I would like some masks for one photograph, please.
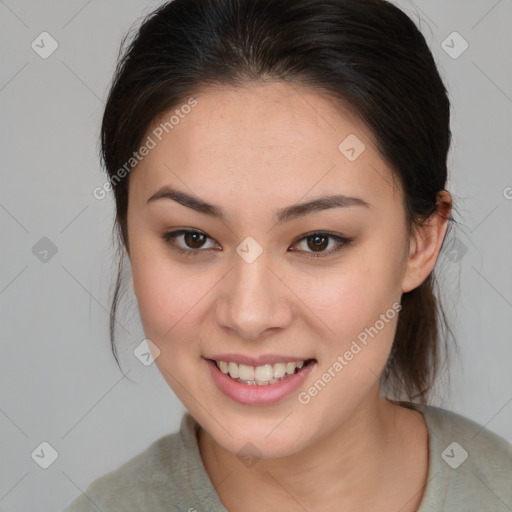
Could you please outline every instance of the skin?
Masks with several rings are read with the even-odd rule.
[[[427,225],[410,237],[406,229],[402,192],[375,146],[371,132],[346,110],[337,109],[327,95],[282,83],[257,83],[239,89],[211,88],[194,96],[199,104],[157,144],[130,175],[128,217],[128,246],[134,286],[145,334],[160,351],[155,363],[172,389],[202,427],[197,438],[205,467],[224,505],[229,511],[291,510],[326,511],[343,510],[414,511],[420,504],[428,468],[428,436],[423,416],[379,396],[379,377],[387,361],[396,328],[398,314],[306,405],[299,403],[297,393],[308,389],[350,346],[359,333],[371,326],[407,292],[422,284],[435,265],[447,226],[452,197],[446,192],[440,193],[441,215],[433,215]],[[203,358],[222,353],[236,353],[254,357],[263,354],[289,354],[290,360],[314,358],[318,361],[299,390],[274,405],[249,406],[232,401],[216,387]],[[277,226],[272,215],[279,208],[334,193],[357,197],[372,205],[318,211]],[[166,198],[147,203],[148,198],[166,184],[221,207],[226,213],[226,222],[195,211]],[[307,258],[316,248],[301,236],[318,229],[354,239],[337,253],[327,254],[337,244],[332,238],[322,250],[326,257]],[[192,258],[180,254],[161,238],[164,233],[180,228],[197,229],[210,237],[199,242],[180,236],[175,242],[179,247],[206,251]],[[355,161],[349,161],[337,147],[350,134],[355,134],[367,147]],[[236,253],[236,247],[249,235],[264,249],[261,255],[250,265]],[[237,454],[250,441],[261,455],[248,467]]]

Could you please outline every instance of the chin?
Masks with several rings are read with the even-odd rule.
[[[222,419],[219,423],[204,411],[191,411],[192,414],[202,426],[221,447],[233,454],[245,459],[277,458],[290,456],[298,452],[307,446],[308,431],[314,431],[318,426],[313,425],[307,418],[303,418],[298,422],[296,417],[290,422],[292,416],[296,416],[296,412],[286,411],[273,415],[267,414],[266,418],[261,415],[243,413],[237,414],[219,414]],[[309,428],[306,431],[306,424]]]
[[[245,430],[243,435],[239,436],[233,438],[224,432],[215,431],[210,433],[216,442],[221,445],[224,449],[241,458],[243,462],[247,460],[269,459],[285,457],[291,456],[302,449],[301,437],[288,429],[281,432],[274,431],[268,436],[268,431],[264,431],[260,429],[254,428],[255,429]]]

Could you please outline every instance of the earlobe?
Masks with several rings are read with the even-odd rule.
[[[423,225],[417,228],[410,240],[410,249],[405,273],[402,282],[402,292],[408,292],[420,286],[432,271],[438,258],[441,247],[447,231],[452,203],[451,195],[446,191],[438,192],[437,208]]]

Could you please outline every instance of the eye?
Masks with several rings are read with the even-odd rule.
[[[313,250],[311,252],[304,250],[299,251],[306,253],[308,258],[326,257],[338,252],[344,247],[349,245],[354,240],[327,232],[313,232],[303,236],[294,244],[306,242],[306,247]],[[325,250],[329,245],[329,240],[333,240],[333,243],[330,250],[326,251]]]
[[[170,245],[176,251],[187,256],[196,256],[212,249],[200,250],[203,246],[205,241],[210,238],[205,233],[195,230],[180,229],[175,231],[164,233],[162,237],[166,243]],[[181,247],[177,244],[177,239],[182,236],[185,243],[185,248]]]
[[[306,254],[308,258],[326,257],[339,251],[344,247],[350,244],[354,240],[342,236],[326,232],[314,232],[301,236],[292,246],[306,242],[307,247],[313,250],[310,252],[304,249],[298,250],[292,249],[291,252],[302,252]],[[212,240],[209,236],[198,230],[181,229],[176,231],[167,232],[162,235],[163,240],[178,252],[187,256],[196,256],[216,249],[209,248],[203,249],[206,240]],[[329,251],[324,250],[329,246],[329,241],[333,241],[333,246]],[[177,244],[177,241],[181,236],[185,246]]]

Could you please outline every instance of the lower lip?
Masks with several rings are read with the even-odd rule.
[[[213,378],[218,388],[227,396],[233,400],[240,403],[250,405],[266,405],[275,403],[294,392],[303,382],[312,369],[316,362],[312,361],[298,372],[291,375],[282,380],[275,383],[261,386],[255,385],[249,385],[237,382],[227,375],[221,372],[216,363],[211,360],[205,360],[209,368]]]

